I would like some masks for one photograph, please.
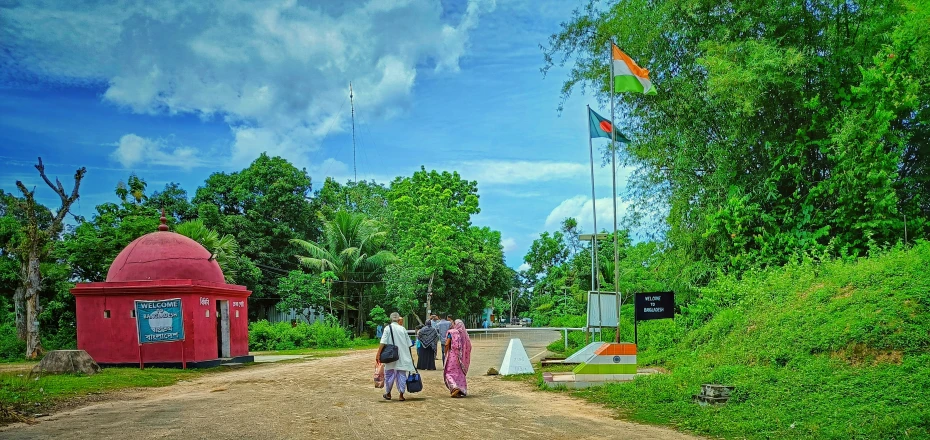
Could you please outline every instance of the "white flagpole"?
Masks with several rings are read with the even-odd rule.
[[[599,284],[597,275],[599,267],[598,268],[597,236],[598,232],[596,217],[596,206],[595,185],[593,151],[593,142],[589,127],[588,133],[590,160],[591,178],[592,198],[593,230],[592,243],[592,290],[599,292]],[[588,112],[587,117],[590,128],[591,114],[590,105],[587,106]]]
[[[614,245],[614,293],[619,296],[619,251],[618,232],[617,209],[616,167],[617,154],[616,135],[614,108],[614,85],[615,81],[614,76],[612,49],[614,44],[612,39],[609,40],[609,49],[610,75],[609,82],[610,94],[611,114],[612,166],[613,201]],[[622,305],[622,298],[620,298],[617,312],[618,318],[617,330],[614,342],[619,342],[620,334],[620,325],[619,318]]]

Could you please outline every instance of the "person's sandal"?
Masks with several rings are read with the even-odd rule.
[[[461,395],[461,390],[457,389],[454,389],[451,394],[451,397],[456,398],[460,397]]]
[[[386,400],[391,400],[392,398],[390,394],[389,393],[387,394],[383,394],[382,398],[383,397]]]
[[[400,401],[404,401],[406,400],[403,395],[403,393],[400,393],[400,396],[398,400]]]

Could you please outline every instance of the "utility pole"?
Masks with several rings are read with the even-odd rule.
[[[514,319],[514,305],[513,301],[514,297],[514,293],[515,289],[513,287],[510,291],[510,318],[511,324],[513,323]]]
[[[354,182],[357,182],[356,150],[355,130],[354,109],[354,98],[351,81],[349,84],[350,92],[351,117],[352,123],[353,154],[353,164],[354,178]]]
[[[432,286],[435,274],[432,274],[428,286],[427,296],[426,309],[426,321],[429,321],[431,313],[431,298],[433,294],[432,290]]]

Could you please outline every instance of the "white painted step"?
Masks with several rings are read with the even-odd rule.
[[[603,345],[607,343],[600,341],[596,342],[592,342],[580,350],[570,356],[562,362],[566,364],[571,363],[577,364],[584,363],[588,361],[595,356],[595,351]]]

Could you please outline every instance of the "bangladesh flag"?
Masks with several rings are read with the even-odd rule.
[[[629,143],[631,141],[624,135],[608,120],[604,118],[589,108],[589,115],[590,137],[595,138],[601,137],[610,139],[612,137],[611,130],[615,133],[615,137],[617,142]]]

